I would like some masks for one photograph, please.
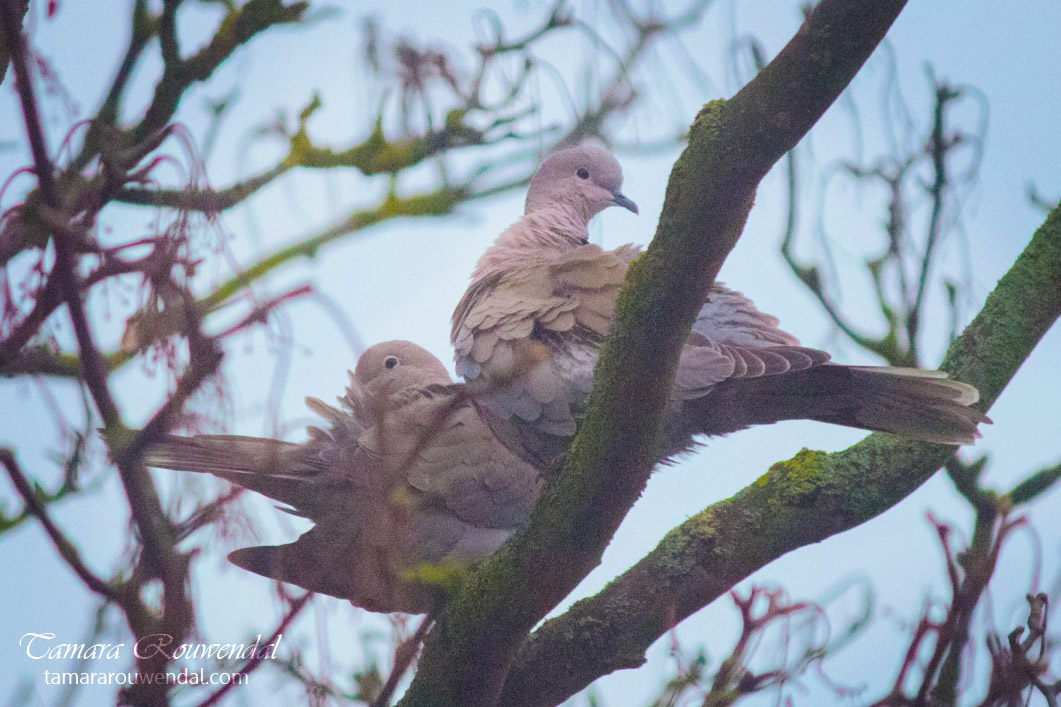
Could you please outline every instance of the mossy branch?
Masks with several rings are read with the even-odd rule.
[[[315,99],[300,117],[298,132],[290,136],[289,154],[276,165],[251,178],[220,190],[122,188],[117,192],[116,201],[135,204],[177,208],[213,213],[228,209],[240,204],[259,190],[295,167],[326,169],[346,167],[356,169],[365,176],[397,173],[417,165],[432,157],[461,147],[490,144],[497,141],[463,122],[466,111],[451,111],[444,128],[409,138],[386,140],[379,123],[366,139],[343,150],[335,150],[312,143],[306,131],[306,120],[321,104]]]
[[[455,206],[466,199],[466,190],[459,188],[440,188],[431,192],[405,197],[389,194],[375,207],[353,212],[331,227],[313,236],[302,239],[267,256],[221,285],[210,294],[199,301],[199,312],[204,315],[215,310],[233,296],[243,291],[247,286],[283,264],[300,257],[313,258],[321,248],[345,236],[391,218],[419,216],[438,216],[450,213]]]
[[[864,523],[896,504],[924,483],[953,452],[953,447],[916,442],[885,434],[874,434],[849,449],[834,454],[804,450],[791,459],[774,465],[765,475],[730,499],[714,504],[672,530],[651,553],[597,595],[576,603],[567,613],[542,625],[519,651],[499,704],[523,707],[557,704],[604,674],[644,663],[644,652],[657,638],[761,567],[788,552]],[[1053,212],[987,300],[981,312],[951,346],[941,367],[957,378],[981,389],[980,409],[987,410],[1061,312],[1061,206]],[[1055,468],[1042,471],[1035,488],[1054,481],[1060,472]],[[1023,497],[1032,490],[1021,485],[1011,495]]]
[[[134,142],[139,142],[166,125],[175,112],[180,99],[188,87],[209,78],[216,68],[237,49],[258,34],[275,25],[301,22],[308,7],[308,2],[297,2],[285,6],[281,0],[250,0],[239,8],[232,7],[207,45],[188,58],[181,58],[176,48],[171,52],[164,52],[165,64],[163,74],[156,87],[151,104],[134,133]]]
[[[707,104],[693,124],[687,148],[673,169],[656,237],[645,255],[632,265],[618,304],[616,322],[596,370],[594,390],[588,411],[564,468],[548,483],[526,529],[475,572],[445,607],[427,640],[419,671],[400,705],[496,705],[506,674],[527,632],[597,564],[611,536],[644,487],[657,457],[663,416],[681,346],[706,291],[741,232],[757,186],[770,167],[798,142],[842,91],[881,40],[905,3],[897,0],[824,0],[784,50],[730,101]]]

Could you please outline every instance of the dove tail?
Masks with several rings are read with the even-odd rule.
[[[378,547],[371,553],[356,532],[336,534],[335,527],[324,533],[318,527],[308,531],[294,542],[277,546],[254,546],[236,550],[228,555],[229,561],[243,569],[261,576],[297,585],[312,591],[348,600],[356,606],[378,612],[426,613],[431,605],[430,592],[402,580],[393,555]]]
[[[359,596],[352,596],[351,582],[340,581],[345,575],[333,568],[332,563],[322,552],[324,548],[308,533],[297,541],[283,545],[273,546],[252,546],[233,551],[227,556],[231,563],[245,570],[264,577],[297,585],[315,592],[346,599],[365,599]]]
[[[945,373],[908,368],[843,366],[836,364],[826,364],[801,371],[752,379],[732,379],[719,385],[708,395],[687,403],[693,419],[693,434],[722,434],[754,425],[794,419],[808,419],[873,431],[887,432],[918,440],[946,444],[972,444],[979,435],[977,425],[991,421],[984,413],[970,406],[979,400],[978,391],[970,385],[947,379]]]
[[[145,465],[160,468],[218,475],[255,473],[264,471],[270,460],[279,460],[281,452],[295,448],[295,444],[271,439],[228,435],[199,435],[191,437],[169,436],[149,446],[143,457]]]
[[[143,456],[145,466],[181,471],[210,474],[273,499],[301,509],[313,501],[312,496],[307,496],[305,481],[314,475],[315,470],[298,468],[292,465],[291,454],[299,445],[272,439],[229,435],[198,435],[192,437],[170,436],[148,447]]]

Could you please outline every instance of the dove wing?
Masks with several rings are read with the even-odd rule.
[[[797,338],[778,328],[778,319],[760,311],[740,293],[716,284],[710,291],[701,308],[682,351],[672,396],[672,400],[687,400],[703,396],[712,390],[716,384],[726,380],[778,375],[803,370],[826,363],[830,357],[826,352],[800,346]]]
[[[503,419],[519,418],[552,435],[568,435],[574,432],[573,406],[590,391],[597,347],[610,327],[616,300],[630,262],[639,251],[630,245],[608,252],[591,243],[564,251],[552,251],[544,258],[538,253],[530,264],[508,267],[496,275],[483,275],[469,288],[454,314],[452,337],[455,348],[458,374],[463,376],[491,413]]]

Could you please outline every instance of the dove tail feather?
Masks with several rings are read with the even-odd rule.
[[[169,436],[147,448],[143,458],[145,466],[181,471],[210,474],[273,499],[303,509],[310,500],[304,486],[317,470],[292,466],[290,455],[300,449],[300,445],[272,439],[230,435],[199,435],[191,437]]]
[[[173,470],[216,474],[245,474],[262,472],[270,460],[279,459],[282,452],[296,448],[295,444],[272,439],[227,435],[199,435],[191,437],[169,436],[149,447],[143,457],[145,465]]]
[[[979,435],[977,425],[992,422],[984,413],[970,406],[978,400],[978,392],[973,386],[948,379],[942,372],[906,368],[845,366],[836,364],[826,364],[809,369],[776,376],[742,380],[736,379],[722,382],[708,395],[689,403],[691,434],[724,434],[750,426],[794,419],[808,419],[873,431],[887,432],[923,441],[945,444],[972,444]]]
[[[394,563],[396,558],[386,553],[374,555],[360,540],[356,533],[335,535],[334,530],[325,533],[314,527],[294,542],[276,546],[254,546],[236,550],[228,555],[229,561],[247,571],[279,581],[295,584],[311,591],[349,600],[355,605],[372,611],[385,612],[425,613],[430,607],[430,592],[402,580]]]

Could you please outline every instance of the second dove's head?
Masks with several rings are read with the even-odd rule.
[[[618,162],[606,151],[590,146],[580,146],[555,153],[546,159],[530,181],[526,202],[525,212],[530,213],[538,209],[560,206],[572,209],[588,221],[595,215],[609,206],[621,206],[637,214],[638,209],[635,203],[621,193],[622,173]]]
[[[447,384],[451,382],[450,376],[441,362],[428,351],[417,345],[407,341],[396,340],[378,344],[368,348],[358,360],[352,376],[351,391],[356,410],[362,421],[370,424],[373,418],[385,412],[388,405],[397,402],[388,400],[395,394],[407,389],[435,384]]]

